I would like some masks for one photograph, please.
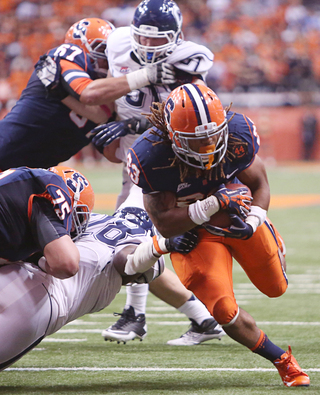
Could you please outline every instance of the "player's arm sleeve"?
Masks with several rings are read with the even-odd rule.
[[[151,179],[149,179],[148,172],[148,168],[144,169],[142,164],[139,159],[137,152],[136,152],[132,146],[128,151],[127,160],[127,168],[129,176],[132,182],[139,187],[142,188],[142,191],[144,194],[153,192],[155,191],[152,185]]]
[[[61,82],[63,86],[67,93],[79,100],[80,96],[82,92],[92,81],[90,75],[80,66],[75,63],[63,59],[60,60],[61,72]]]
[[[51,203],[47,200],[43,198],[39,198],[35,197],[33,201],[32,208],[32,212],[31,216],[30,223],[32,234],[34,238],[37,242],[42,251],[46,245],[50,242],[63,236],[68,234],[68,233],[63,224],[59,219],[54,211]]]

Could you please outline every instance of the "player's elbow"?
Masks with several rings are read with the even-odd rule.
[[[79,260],[77,256],[65,256],[57,259],[52,260],[48,262],[48,265],[50,269],[50,274],[57,278],[64,279],[72,277],[78,272],[79,268]]]
[[[78,249],[69,236],[65,234],[65,236],[55,240],[46,245],[44,251],[44,255],[46,259],[48,267],[48,273],[58,278],[63,279],[68,278],[74,276],[78,272],[79,268],[80,254]]]

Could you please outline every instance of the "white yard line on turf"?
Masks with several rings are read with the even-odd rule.
[[[138,368],[112,367],[108,368],[88,367],[51,367],[49,368],[8,368],[1,373],[4,373],[10,371],[34,371],[38,372],[47,371],[116,371],[139,372],[143,371],[147,372],[160,371],[172,372],[181,371],[185,372],[186,371],[218,371],[225,372],[223,371],[242,372],[272,372],[276,370],[275,368],[249,368],[245,369],[239,368]],[[311,368],[309,369],[304,369],[305,372],[320,372],[320,368]]]

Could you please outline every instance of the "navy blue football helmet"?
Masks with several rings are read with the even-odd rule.
[[[113,214],[117,218],[121,218],[133,223],[146,230],[148,232],[149,230],[152,236],[154,235],[154,231],[153,224],[145,210],[135,207],[125,207],[125,208],[118,210]]]
[[[170,0],[144,0],[136,8],[131,26],[131,42],[133,51],[142,65],[153,64],[161,62],[175,50],[180,36],[182,37],[182,15],[180,9],[174,1]],[[166,43],[158,46],[153,46],[141,45],[140,36],[151,38],[164,38],[168,41]]]

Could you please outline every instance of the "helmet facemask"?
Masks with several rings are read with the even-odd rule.
[[[90,216],[90,211],[88,205],[84,204],[80,202],[80,195],[81,183],[80,178],[77,183],[76,190],[74,194],[73,200],[72,219],[72,226],[71,237],[73,241],[77,240],[86,230],[89,222]]]
[[[165,31],[159,31],[157,26],[142,25],[138,28],[131,24],[131,42],[133,51],[139,60],[142,65],[155,64],[159,63],[163,61],[170,55],[171,55],[176,48],[179,37],[182,34],[181,31],[177,32],[173,30]],[[141,44],[141,37],[151,38],[156,39],[165,39],[168,41],[166,43],[156,46],[149,46]]]
[[[178,131],[172,131],[172,148],[178,158],[190,166],[204,170],[208,170],[217,166],[223,158],[227,150],[228,132],[228,127],[226,119],[221,125],[217,126],[215,122],[203,125],[200,125],[195,128],[195,133],[191,133]],[[192,149],[190,145],[193,141],[198,140],[208,139],[214,137],[215,143],[208,145],[201,146],[198,152]]]

